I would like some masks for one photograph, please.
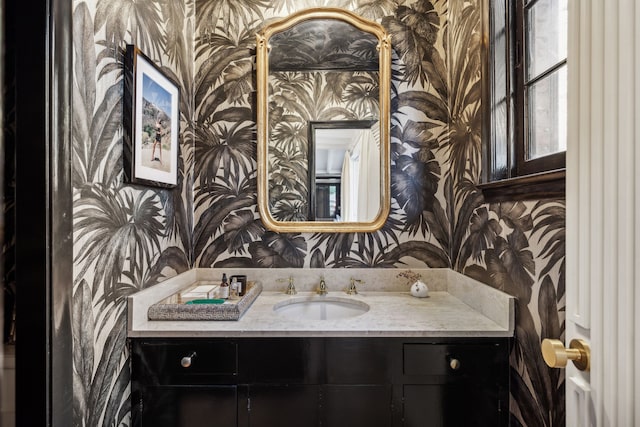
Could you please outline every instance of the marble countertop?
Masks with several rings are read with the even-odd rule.
[[[301,292],[294,296],[283,294],[284,284],[275,281],[269,274],[283,275],[283,270],[277,273],[246,270],[242,272],[250,278],[259,276],[265,289],[243,316],[238,321],[196,321],[148,320],[147,311],[149,306],[203,278],[218,277],[221,270],[207,269],[194,269],[170,279],[160,284],[129,297],[128,304],[128,337],[244,337],[381,336],[434,337],[503,337],[514,336],[514,300],[511,296],[449,270],[434,272],[412,269],[422,273],[423,281],[430,284],[429,276],[432,272],[437,278],[431,282],[429,298],[414,298],[408,291],[406,281],[398,280],[398,285],[393,285],[393,278],[383,278],[384,286],[373,285],[375,278],[368,278],[369,286],[361,285],[358,295],[348,295],[341,289],[331,290],[327,296],[364,302],[371,308],[359,316],[333,320],[319,320],[293,319],[273,311],[274,305],[292,298],[308,297],[315,299],[323,299],[301,282]],[[357,274],[361,277],[371,274],[381,279],[381,270],[366,270],[361,272],[350,270],[349,275]],[[390,269],[396,276],[400,270]]]

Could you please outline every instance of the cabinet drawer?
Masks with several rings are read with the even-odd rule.
[[[474,376],[480,375],[489,376],[493,374],[496,367],[501,363],[506,362],[508,355],[506,351],[500,351],[505,346],[490,344],[428,344],[412,343],[403,345],[403,372],[405,376],[465,376],[469,375]]]
[[[237,344],[233,341],[205,341],[191,340],[189,341],[163,342],[149,341],[133,342],[132,347],[132,363],[137,372],[143,373],[139,380],[147,384],[195,384],[212,383],[228,381],[236,377],[238,372],[237,353]]]

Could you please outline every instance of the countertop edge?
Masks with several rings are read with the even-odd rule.
[[[244,338],[257,338],[308,337],[366,337],[431,338],[509,338],[514,335],[507,330],[501,331],[408,331],[282,331],[272,330],[260,332],[254,331],[235,331],[231,332],[223,331],[207,331],[140,330],[129,332],[128,338]]]

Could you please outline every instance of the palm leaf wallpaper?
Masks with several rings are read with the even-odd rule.
[[[517,336],[511,353],[511,413],[513,426],[549,426],[564,423],[564,376],[560,371],[547,369],[540,361],[540,339],[564,335],[564,202],[560,200],[486,204],[477,188],[481,162],[480,1],[414,0],[201,0],[191,1],[75,0],[73,20],[74,54],[73,97],[74,277],[73,290],[74,394],[75,423],[80,426],[130,425],[128,354],[126,350],[126,296],[191,267],[399,268],[404,267],[450,267],[518,297]],[[392,209],[387,223],[376,233],[332,234],[279,234],[265,230],[257,213],[254,55],[256,33],[269,21],[310,6],[339,6],[381,23],[391,35],[393,48],[391,136]],[[122,74],[124,44],[135,43],[181,85],[181,149],[178,187],[172,191],[130,186],[122,184]],[[335,100],[346,98],[339,76],[334,84],[304,80],[304,76],[281,76],[286,84],[310,87]],[[293,132],[298,122],[281,120],[282,133]],[[316,115],[317,104],[300,106]]]
[[[191,267],[192,211],[191,207],[193,132],[191,96],[193,84],[193,23],[194,4],[169,1],[149,2],[98,0],[94,2],[75,2],[73,13],[73,163],[72,174],[74,209],[73,347],[74,423],[79,426],[128,425],[130,417],[130,376],[126,343],[126,296],[159,282],[168,274],[172,275]],[[181,154],[179,164],[179,185],[172,191],[130,186],[122,184],[122,164],[123,56],[125,43],[134,43],[159,63],[164,72],[181,83]]]

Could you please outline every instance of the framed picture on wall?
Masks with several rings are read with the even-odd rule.
[[[124,141],[123,154],[125,182],[136,184],[171,188],[177,185],[179,144],[179,86],[134,45],[127,45],[125,58],[124,79]]]

